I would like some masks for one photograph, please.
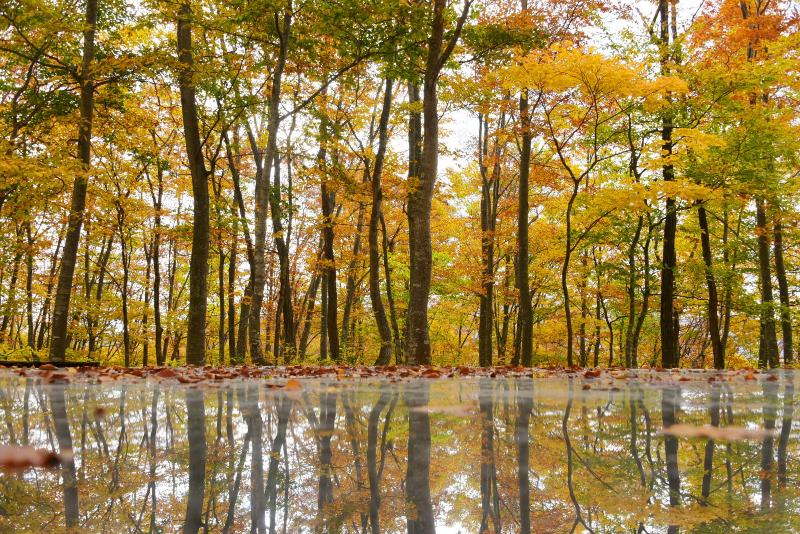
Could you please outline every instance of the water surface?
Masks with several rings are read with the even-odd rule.
[[[492,377],[438,371],[395,373],[388,379],[354,371],[331,371],[317,378],[287,379],[285,370],[263,370],[250,377],[215,376],[213,371],[196,371],[205,378],[196,382],[166,370],[144,378],[120,372],[0,370],[0,444],[62,453],[60,466],[0,471],[0,532],[60,532],[72,527],[80,532],[353,532],[798,532],[798,434],[792,430],[795,374],[635,371],[594,372],[508,371]]]

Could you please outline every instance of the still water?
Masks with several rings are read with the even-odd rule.
[[[518,371],[489,376],[370,377],[340,370],[315,378],[288,379],[264,370],[258,377],[206,376],[203,381],[178,380],[171,371],[145,377],[111,373],[1,370],[0,375],[0,443],[6,451],[60,451],[60,465],[0,470],[0,531],[5,532],[323,532],[453,532],[800,532],[799,437],[793,430],[795,377],[793,373],[638,372],[576,372]]]

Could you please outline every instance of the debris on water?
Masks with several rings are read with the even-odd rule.
[[[686,438],[702,438],[711,439],[717,441],[736,441],[759,440],[769,437],[774,437],[778,432],[774,429],[752,429],[748,428],[731,426],[725,427],[718,427],[710,425],[697,426],[686,424],[675,424],[661,430],[660,433],[664,435]]]

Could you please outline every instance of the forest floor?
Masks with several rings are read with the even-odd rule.
[[[105,382],[123,380],[148,380],[171,381],[187,384],[211,383],[239,379],[260,379],[268,381],[269,388],[298,388],[302,379],[356,380],[379,379],[395,382],[418,379],[479,378],[492,378],[579,379],[585,390],[595,386],[605,389],[614,389],[630,380],[658,384],[696,382],[759,382],[780,380],[779,370],[740,369],[736,370],[639,368],[635,369],[564,367],[531,368],[510,366],[478,367],[457,366],[453,367],[417,366],[352,366],[346,365],[228,366],[136,367],[107,366],[57,367],[52,364],[43,364],[37,368],[7,367],[0,363],[0,373],[41,379],[44,383]]]

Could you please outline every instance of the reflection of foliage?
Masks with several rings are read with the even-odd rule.
[[[670,509],[662,427],[661,389],[619,373],[596,378],[551,376],[533,379],[533,408],[529,429],[530,520],[536,531],[565,531],[574,522],[574,509],[567,483],[566,444],[561,428],[567,391],[572,381],[573,397],[567,428],[573,462],[572,489],[586,523],[597,532],[631,531],[641,524],[650,531],[672,524],[697,533],[759,530],[794,531],[799,525],[793,511],[799,500],[794,478],[798,441],[774,439],[773,449],[766,449],[764,439],[714,443],[710,495],[705,505],[700,499],[706,438],[679,438],[680,507]],[[118,386],[68,386],[66,400],[78,476],[81,528],[86,531],[139,529],[170,532],[184,524],[188,454],[185,394],[180,388],[152,381],[126,385],[124,395]],[[387,403],[399,386],[374,382],[361,385],[343,381],[331,386],[304,381],[287,426],[286,458],[281,454],[277,476],[276,522],[282,526],[288,508],[287,527],[291,532],[321,524],[340,525],[343,532],[360,526],[370,510],[367,451],[368,415],[384,391],[389,391],[377,420],[377,458],[385,461],[380,484],[382,533],[406,530],[406,458],[409,436],[408,409],[401,396],[387,423]],[[483,391],[492,400],[490,412],[479,406],[478,382],[473,379],[431,381],[429,402],[417,408],[430,414],[431,450],[430,490],[434,514],[440,524],[459,525],[468,532],[478,531],[484,515],[481,464],[492,466],[496,474],[501,532],[514,532],[520,514],[516,431],[520,381],[491,380]],[[244,449],[245,460],[238,472],[247,427],[239,401],[242,390],[234,384],[233,394],[216,395],[210,388],[205,396],[207,454],[204,509],[211,530],[221,530],[227,516],[230,492],[238,478],[240,487],[233,513],[233,532],[249,529],[252,482],[251,445]],[[39,532],[64,523],[60,471],[36,470],[19,475],[0,473],[0,530]],[[768,387],[739,374],[721,387],[721,438],[727,428],[762,428],[772,422],[780,435],[791,399],[783,380]],[[50,388],[3,376],[0,441],[48,448],[53,423],[49,410]],[[319,514],[317,508],[319,458],[309,410],[316,410],[321,389],[355,387],[346,400],[353,409],[349,420],[340,394],[332,437],[334,500]],[[680,424],[698,426],[710,424],[706,375],[684,382],[677,418]],[[275,390],[262,389],[258,405],[263,417],[262,447],[266,458],[277,428]],[[766,472],[761,468],[764,450],[771,450],[772,462]],[[772,511],[757,514],[765,490]],[[154,448],[150,442],[152,416],[156,421]],[[151,412],[156,386],[160,388],[155,412]],[[491,428],[492,446],[481,440]],[[766,401],[773,410],[752,410]],[[785,461],[787,479],[777,469]],[[675,380],[660,374],[658,382]]]

